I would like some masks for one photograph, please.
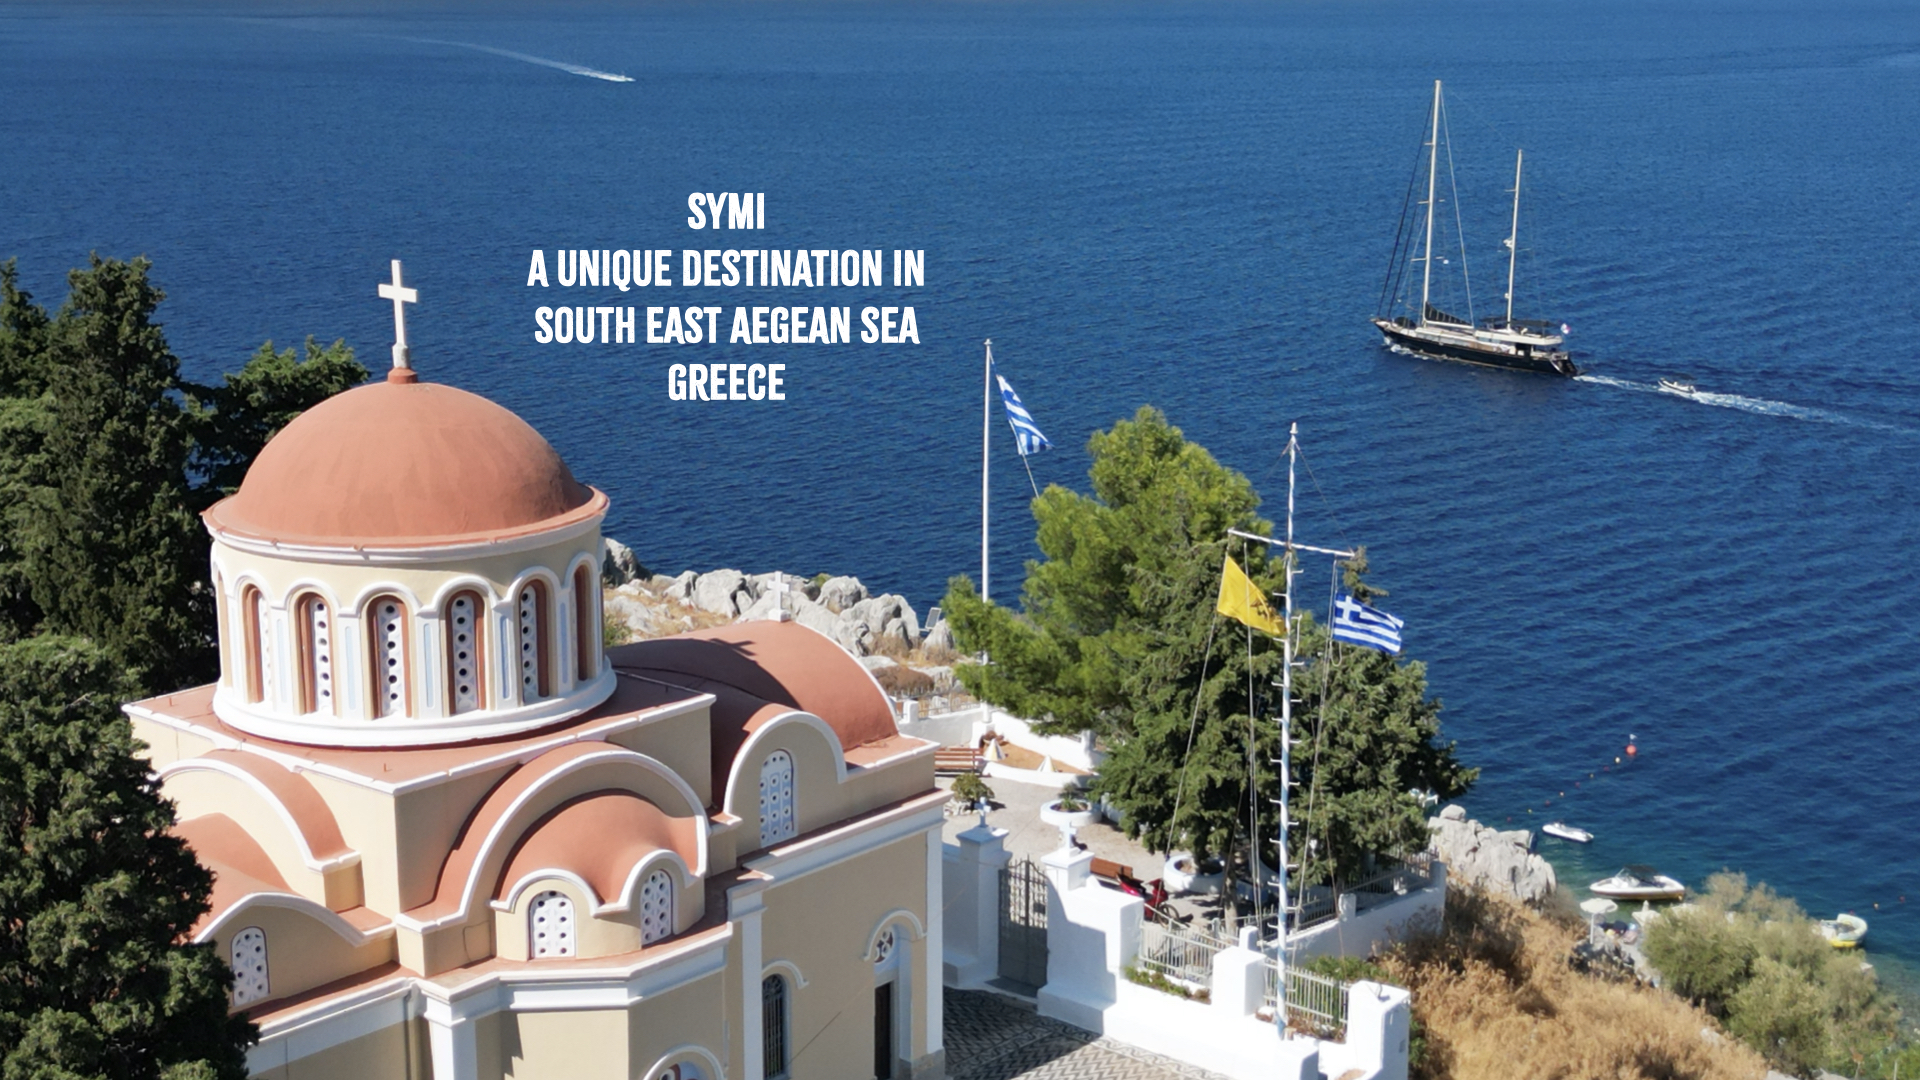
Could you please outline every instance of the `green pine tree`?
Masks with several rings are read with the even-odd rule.
[[[0,646],[0,1076],[7,1080],[177,1080],[245,1077],[244,1051],[255,1035],[245,1019],[227,1015],[231,975],[209,946],[185,944],[190,928],[207,910],[211,877],[182,842],[167,833],[174,814],[142,760],[119,702],[135,690],[115,658],[77,638],[39,637]]]
[[[966,578],[955,578],[943,602],[962,650],[987,653],[991,663],[961,665],[955,674],[974,695],[1028,718],[1047,734],[1095,730],[1110,751],[1095,787],[1121,809],[1127,828],[1157,850],[1187,848],[1199,856],[1231,856],[1252,837],[1272,837],[1277,776],[1280,649],[1268,636],[1214,615],[1222,561],[1229,551],[1264,589],[1278,590],[1281,568],[1261,545],[1227,540],[1228,527],[1271,536],[1272,526],[1255,514],[1260,499],[1244,476],[1222,465],[1150,407],[1090,440],[1092,497],[1050,486],[1033,504],[1044,561],[1030,564],[1020,613],[983,601]],[[1426,696],[1423,665],[1344,645],[1332,646],[1310,616],[1302,615],[1299,656],[1327,657],[1296,678],[1294,780],[1296,862],[1305,859],[1310,880],[1352,880],[1375,854],[1403,854],[1425,847],[1426,826],[1415,788],[1456,797],[1474,780],[1439,736],[1439,703]],[[1349,568],[1349,586],[1362,596],[1383,595],[1365,585],[1364,553]]]

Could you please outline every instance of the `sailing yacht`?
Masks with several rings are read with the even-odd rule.
[[[1512,313],[1522,157],[1517,151],[1512,226],[1506,245],[1510,253],[1505,317],[1489,317],[1478,322],[1443,311],[1431,304],[1433,248],[1438,156],[1441,137],[1442,86],[1436,79],[1432,109],[1427,176],[1424,253],[1407,261],[1422,264],[1419,315],[1377,315],[1370,320],[1382,333],[1385,346],[1433,359],[1447,360],[1573,377],[1579,373],[1552,321],[1515,319]],[[1396,237],[1395,253],[1382,294],[1383,303],[1398,300],[1396,282],[1401,280],[1401,250],[1413,250],[1404,240],[1404,214],[1402,234]]]

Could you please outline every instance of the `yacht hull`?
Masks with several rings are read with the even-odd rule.
[[[1371,321],[1383,334],[1384,343],[1426,358],[1567,377],[1578,375],[1580,371],[1564,353],[1546,352],[1523,354],[1492,348],[1481,348],[1463,343],[1435,340],[1390,320],[1377,318]]]

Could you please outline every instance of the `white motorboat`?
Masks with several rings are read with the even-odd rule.
[[[1593,834],[1586,830],[1557,821],[1545,824],[1541,828],[1542,833],[1567,841],[1577,843],[1589,843],[1593,838]]]
[[[1684,375],[1659,378],[1658,387],[1660,391],[1687,397],[1692,397],[1697,394],[1697,388],[1692,378]]]
[[[1857,915],[1842,913],[1829,920],[1819,920],[1818,931],[1834,948],[1843,949],[1857,948],[1868,929],[1868,923]]]
[[[1685,897],[1687,890],[1681,882],[1644,865],[1632,865],[1623,868],[1614,875],[1591,884],[1588,889],[1596,895],[1613,899],[1640,900],[1679,900]]]

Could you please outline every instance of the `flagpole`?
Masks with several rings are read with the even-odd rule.
[[[1297,425],[1291,423],[1287,448],[1289,462],[1286,543],[1283,559],[1283,689],[1280,730],[1278,857],[1277,890],[1278,924],[1276,938],[1276,963],[1278,974],[1276,997],[1276,1023],[1284,1033],[1287,1025],[1287,922],[1290,910],[1288,880],[1289,863],[1290,771],[1292,680],[1294,661],[1294,632],[1292,594],[1294,559],[1295,464],[1297,456]]]
[[[991,602],[989,578],[989,497],[992,384],[992,368],[991,339],[985,339],[985,362],[983,384],[983,428],[982,481],[981,596]]]

